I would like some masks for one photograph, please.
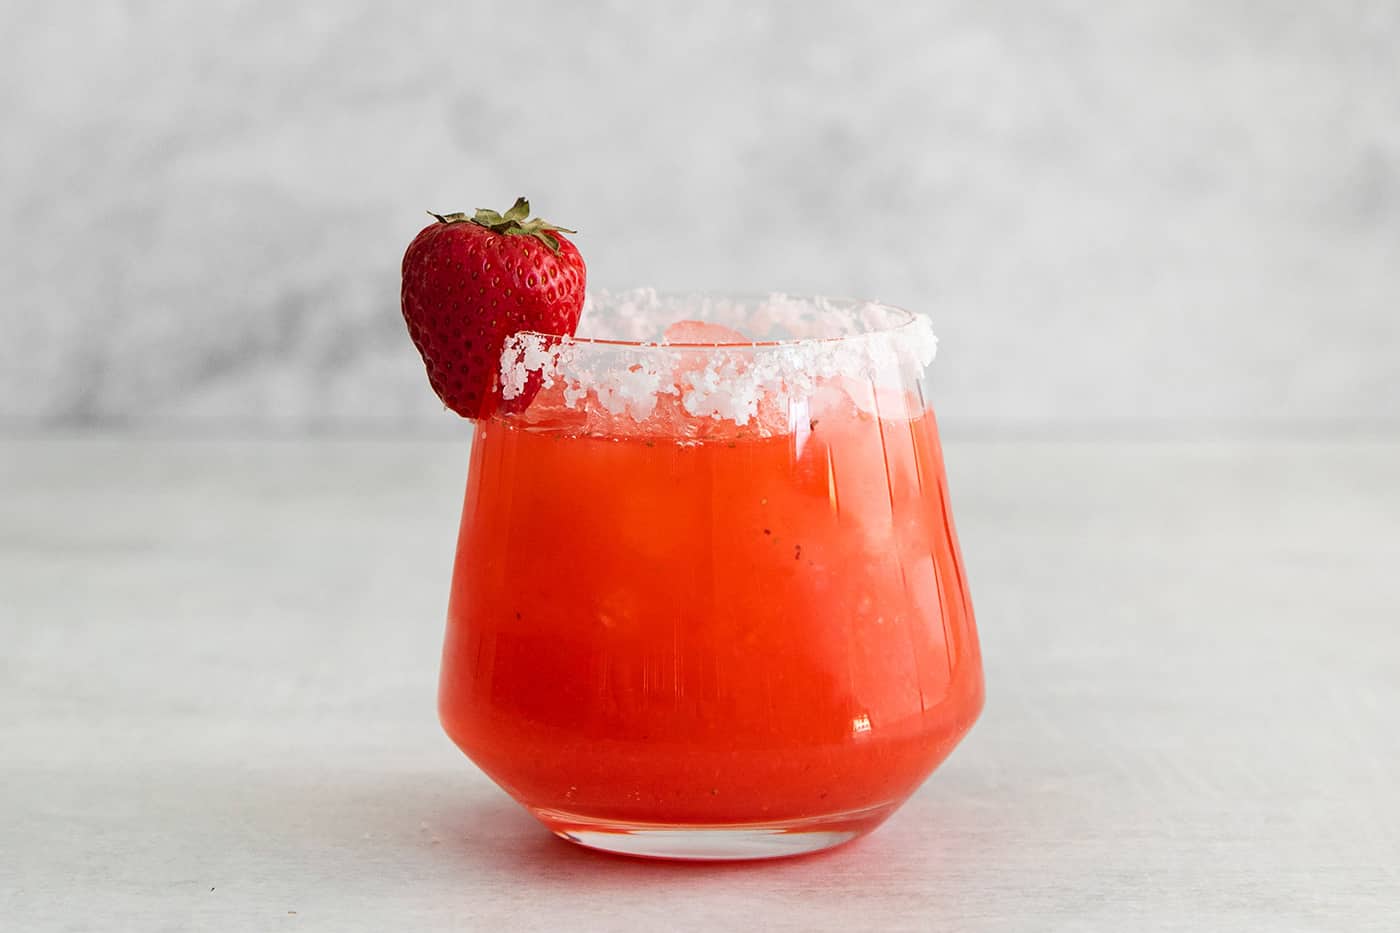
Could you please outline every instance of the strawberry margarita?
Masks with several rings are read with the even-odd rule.
[[[926,320],[873,304],[665,299],[642,293],[586,311],[601,338],[525,334],[507,340],[498,381],[504,404],[477,421],[451,594],[439,710],[448,735],[497,783],[559,835],[595,847],[632,854],[684,858],[741,858],[799,854],[846,841],[876,826],[922,783],[972,725],[983,703],[980,657],[935,423],[919,386],[934,347]],[[674,329],[660,343],[602,338],[637,335],[667,315],[715,320]]]

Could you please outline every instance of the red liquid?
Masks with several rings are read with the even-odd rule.
[[[778,823],[847,814],[858,829],[870,829],[918,786],[970,728],[983,703],[981,664],[965,578],[952,524],[943,465],[932,413],[907,421],[883,420],[854,410],[820,419],[808,435],[707,441],[687,447],[666,439],[584,437],[533,431],[505,419],[482,422],[475,438],[452,589],[439,708],[446,731],[489,776],[557,829],[575,817],[624,825]]]

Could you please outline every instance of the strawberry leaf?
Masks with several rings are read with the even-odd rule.
[[[520,235],[536,237],[556,255],[560,249],[560,241],[552,232],[576,233],[577,231],[559,226],[541,218],[528,219],[530,208],[528,200],[522,196],[517,198],[514,203],[504,214],[488,209],[477,209],[470,218],[465,213],[439,214],[429,211],[430,215],[443,224],[469,222],[484,227],[496,233],[509,236]]]

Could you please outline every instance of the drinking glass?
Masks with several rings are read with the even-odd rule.
[[[631,855],[687,859],[745,859],[801,854],[843,843],[875,828],[915,791],[972,726],[984,701],[980,654],[935,422],[923,387],[936,344],[927,318],[870,302],[638,292],[590,298],[578,337],[522,332],[507,342],[500,366],[501,407],[476,425],[451,591],[438,706],[444,729],[473,762],[556,835],[586,846]]]

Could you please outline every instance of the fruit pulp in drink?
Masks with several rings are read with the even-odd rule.
[[[446,731],[489,776],[548,823],[566,824],[574,817],[622,826],[767,825],[852,813],[874,826],[922,782],[972,725],[983,703],[980,655],[934,417],[921,403],[892,416],[846,404],[783,432],[694,439],[615,433],[608,437],[501,416],[480,422],[474,439],[451,594],[439,703]]]

